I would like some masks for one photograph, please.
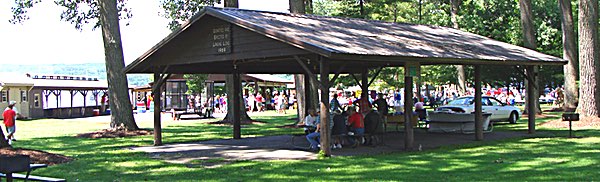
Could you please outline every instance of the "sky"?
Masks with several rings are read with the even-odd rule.
[[[15,0],[0,0],[0,35],[2,44],[0,44],[0,64],[57,64],[104,63],[104,54],[102,38],[100,29],[92,30],[93,25],[86,25],[82,31],[76,30],[73,24],[60,20],[60,15],[63,9],[54,4],[54,0],[44,0],[29,10],[27,15],[31,18],[22,24],[12,24],[7,21],[12,18],[11,8]],[[167,27],[168,20],[159,15],[162,11],[159,0],[128,0],[128,6],[132,11],[133,15],[131,19],[121,21],[121,33],[125,59],[125,63],[129,64],[165,37],[171,32]],[[281,12],[288,12],[289,5],[287,0],[239,0],[240,9],[248,9]],[[130,25],[125,26],[126,22]]]

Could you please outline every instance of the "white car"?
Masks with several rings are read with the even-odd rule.
[[[482,112],[492,113],[490,120],[495,121],[508,121],[511,123],[516,123],[522,113],[520,109],[516,107],[503,103],[493,97],[486,96],[482,96]],[[449,102],[447,105],[444,105],[437,108],[436,111],[448,111],[460,113],[469,113],[474,112],[474,96],[467,96],[465,97],[461,97]]]

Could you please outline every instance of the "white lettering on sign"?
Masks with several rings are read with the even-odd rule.
[[[216,53],[221,54],[231,53],[231,27],[228,23],[227,25],[223,25],[212,29],[212,42],[211,47],[215,49]]]

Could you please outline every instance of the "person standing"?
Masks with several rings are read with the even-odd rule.
[[[255,107],[256,98],[255,98],[254,94],[251,93],[251,95],[250,93],[247,99],[247,102],[249,106],[249,112],[253,112]]]
[[[338,95],[337,94],[333,94],[333,97],[330,102],[330,112],[332,112],[332,113],[338,110],[341,110],[342,109],[338,99]]]
[[[7,108],[6,109],[3,113],[4,122],[6,129],[7,133],[7,139],[10,145],[13,142],[11,141],[16,141],[14,137],[14,134],[16,130],[15,122],[18,114],[17,113],[15,110],[13,110],[16,103],[17,102],[11,101]]]
[[[375,105],[379,113],[382,118],[387,115],[388,115],[389,110],[388,109],[388,105],[386,101],[383,97],[383,94],[381,93],[379,93],[377,97],[377,100],[374,101],[374,105]]]

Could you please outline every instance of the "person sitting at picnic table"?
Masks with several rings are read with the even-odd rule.
[[[351,128],[350,130],[356,135],[364,135],[364,119],[361,113],[356,112],[356,109],[353,107],[349,107],[347,111],[348,113],[348,126],[352,127]]]
[[[315,109],[308,109],[308,114],[310,114],[306,116],[305,119],[298,123],[297,125],[300,126],[304,127],[304,130],[306,134],[309,134],[316,130],[317,126],[317,124],[316,124],[319,117]]]
[[[308,128],[305,127],[305,132],[307,132],[307,129],[308,129],[308,133],[306,137],[309,143],[310,143],[310,147],[309,150],[311,151],[315,151],[319,150],[320,125],[320,118],[317,112],[316,113],[314,109],[309,109],[309,116],[307,116],[307,118],[312,117],[309,119],[313,119],[314,117],[314,122],[313,126],[315,126],[314,130],[310,131],[310,128]],[[309,122],[305,121],[305,124]]]

